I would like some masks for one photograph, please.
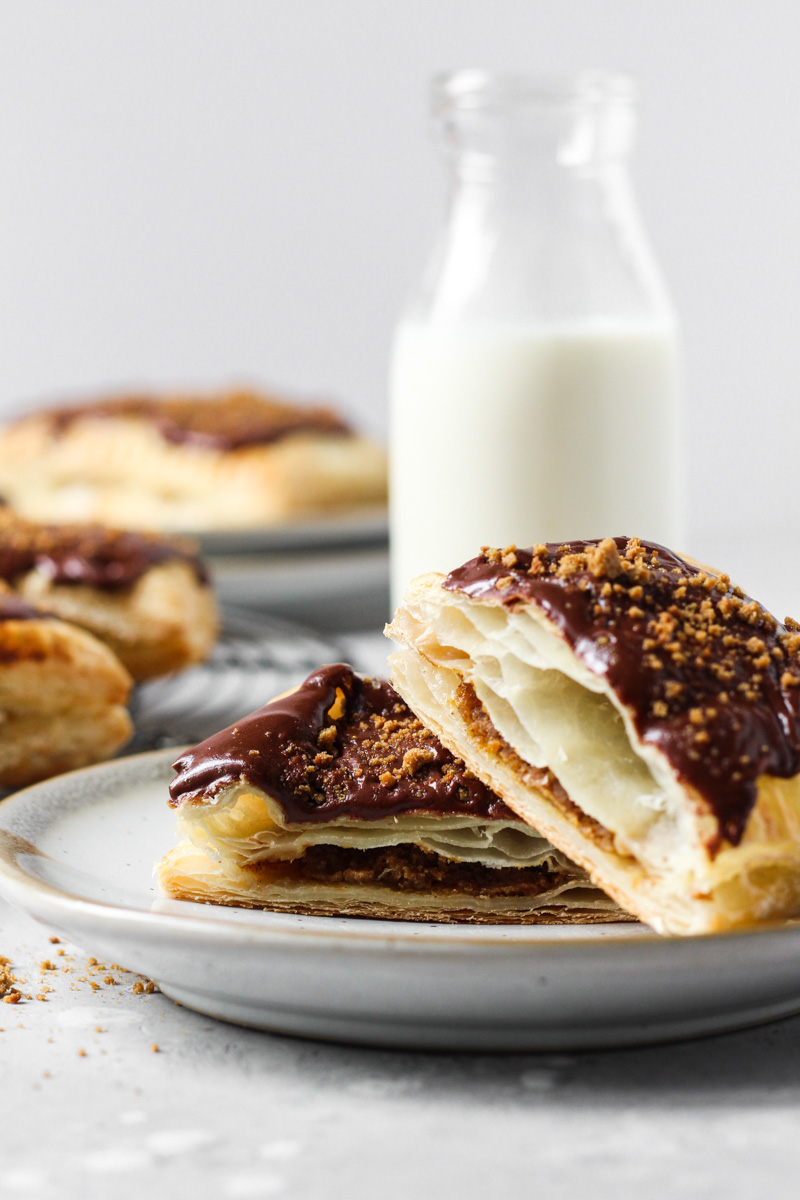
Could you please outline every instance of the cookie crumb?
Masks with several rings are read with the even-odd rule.
[[[404,753],[401,771],[408,775],[412,776],[424,765],[433,761],[435,757],[435,753],[433,749],[428,747],[413,747]]]
[[[617,578],[622,572],[623,568],[617,545],[611,537],[604,539],[595,546],[589,549],[586,554],[588,571],[595,577],[610,580]]]

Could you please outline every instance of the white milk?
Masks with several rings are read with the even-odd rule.
[[[391,374],[391,540],[393,604],[398,602],[409,579],[427,570],[447,571],[476,555],[483,544],[496,546],[633,534],[670,545],[680,544],[676,335],[669,324],[591,322],[535,329],[484,325],[444,328],[405,321],[396,333]]]

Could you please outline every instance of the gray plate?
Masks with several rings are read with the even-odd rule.
[[[385,546],[341,547],[328,551],[239,555],[232,554],[208,559],[217,593],[224,604],[237,604],[282,618],[301,622],[326,631],[354,630],[381,626],[389,615],[389,557]]]
[[[188,534],[200,542],[203,553],[211,555],[247,554],[264,555],[276,552],[326,550],[338,547],[351,547],[369,545],[386,545],[388,541],[388,524],[385,507],[370,511],[284,525],[272,528],[255,528],[236,530],[195,531]]]
[[[0,805],[0,894],[94,954],[157,979],[166,995],[213,1017],[280,1032],[373,1045],[456,1050],[551,1050],[634,1045],[726,1031],[800,1012],[800,925],[694,938],[663,939],[638,926],[444,926],[335,918],[309,918],[163,900],[156,893],[151,868],[174,841],[174,815],[165,805],[172,750],[132,757],[67,774],[14,795]]]

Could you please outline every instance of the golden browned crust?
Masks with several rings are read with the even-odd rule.
[[[127,712],[121,705],[104,708],[79,709],[73,712],[10,718],[0,732],[0,788],[14,788],[29,785],[65,772],[111,758],[130,738],[133,728]]]
[[[260,903],[247,897],[226,897],[213,890],[205,890],[200,883],[188,886],[178,885],[167,893],[174,899],[236,907],[292,913],[307,916],[344,916],[358,918],[449,924],[504,925],[556,925],[630,923],[636,920],[619,909],[600,910],[576,907],[567,909],[556,902],[552,906],[511,912],[482,912],[467,907],[431,908],[427,897],[419,895],[401,909],[388,901],[380,902],[340,898],[334,901],[297,900],[283,901],[275,899]]]
[[[21,786],[76,767],[108,758],[128,740],[133,729],[125,707],[130,689],[131,678],[110,650],[87,632],[55,619],[0,620],[0,787]]]

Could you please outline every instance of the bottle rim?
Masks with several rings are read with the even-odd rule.
[[[564,75],[497,71],[473,68],[438,73],[431,82],[432,107],[435,115],[443,115],[449,112],[487,112],[524,108],[563,108],[607,105],[613,103],[632,105],[638,100],[637,82],[632,75],[622,71],[586,70]]]

